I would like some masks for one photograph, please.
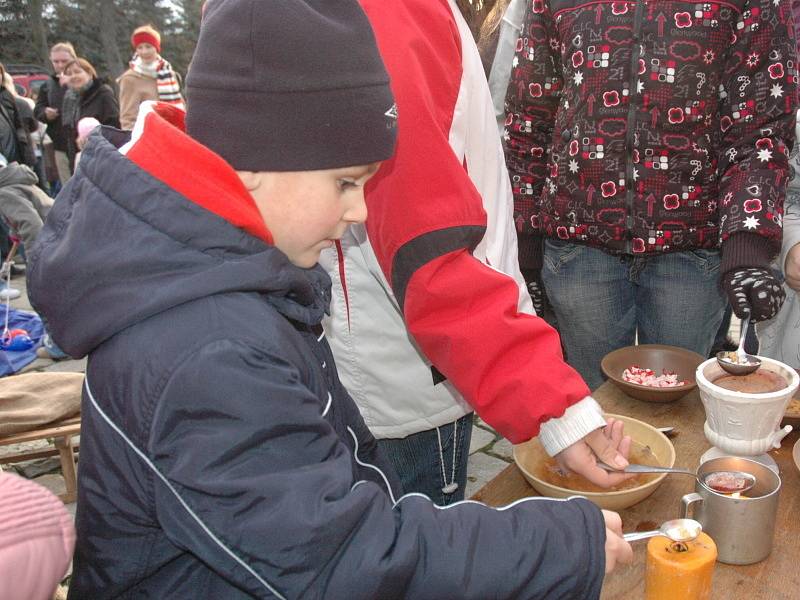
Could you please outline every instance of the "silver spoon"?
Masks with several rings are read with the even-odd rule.
[[[744,348],[745,339],[750,320],[749,314],[741,321],[741,328],[739,345],[735,353],[724,351],[718,352],[716,356],[718,363],[723,370],[733,375],[747,375],[757,370],[761,365],[761,361],[755,356],[745,353]],[[734,361],[731,355],[736,356]]]
[[[664,536],[675,542],[687,542],[696,539],[702,531],[702,525],[698,522],[692,519],[676,519],[664,522],[659,529],[650,531],[629,533],[622,535],[626,542],[631,542],[641,540],[660,535]]]
[[[602,462],[597,462],[599,467],[609,472],[640,473],[672,473],[692,475],[707,487],[717,492],[725,494],[737,493],[743,493],[751,489],[756,483],[756,477],[750,473],[739,471],[716,471],[705,474],[701,480],[695,471],[676,467],[664,467],[635,464],[630,464],[624,469],[616,469]]]

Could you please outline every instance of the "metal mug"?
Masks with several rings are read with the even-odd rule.
[[[717,543],[718,561],[728,564],[743,565],[759,562],[769,555],[772,548],[781,481],[778,475],[767,467],[753,460],[730,456],[710,460],[700,465],[694,493],[686,494],[681,498],[683,518],[693,518],[701,523],[704,531]],[[739,498],[714,491],[701,483],[704,475],[716,471],[742,471],[754,475],[757,481],[755,486]]]

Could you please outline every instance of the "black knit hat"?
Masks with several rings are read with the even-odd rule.
[[[394,150],[397,115],[387,73],[381,60],[370,24],[356,0],[211,0],[206,5],[197,47],[188,72],[186,130],[190,136],[217,153],[239,171],[293,171],[326,169],[366,164],[389,158]]]

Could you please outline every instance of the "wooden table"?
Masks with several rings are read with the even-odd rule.
[[[77,497],[77,478],[75,461],[78,445],[73,442],[73,437],[80,435],[80,416],[76,416],[67,419],[27,431],[0,437],[0,446],[4,446],[40,440],[51,440],[54,447],[50,449],[26,451],[0,456],[0,465],[16,463],[49,456],[59,455],[65,486],[65,493],[58,496],[65,504],[75,502]]]
[[[800,599],[800,474],[792,459],[792,448],[798,437],[799,423],[790,421],[796,429],[783,440],[781,449],[770,453],[779,465],[783,486],[781,491],[773,549],[768,559],[754,565],[734,566],[716,563],[712,598],[719,599],[776,600]],[[648,403],[630,398],[608,381],[595,391],[594,396],[606,412],[626,415],[649,423],[657,427],[676,426],[679,434],[672,440],[676,450],[676,466],[697,468],[700,457],[710,446],[703,433],[705,415],[697,389],[674,403]],[[694,482],[685,476],[668,476],[650,497],[634,506],[621,512],[624,531],[649,530],[666,520],[680,517],[680,496],[693,491]],[[645,550],[646,542],[637,542],[634,547],[635,563],[619,567],[605,580],[602,599],[639,599],[644,597]],[[502,506],[524,497],[538,495],[523,477],[516,465],[511,464],[472,497],[493,506]]]

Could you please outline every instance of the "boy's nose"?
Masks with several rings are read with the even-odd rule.
[[[351,223],[362,223],[366,221],[367,215],[367,209],[363,189],[362,187],[357,195],[355,193],[351,203],[348,207],[343,219]]]

